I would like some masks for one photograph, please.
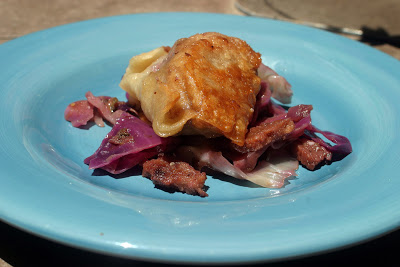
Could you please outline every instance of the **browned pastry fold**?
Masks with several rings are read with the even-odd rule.
[[[210,32],[179,39],[168,52],[154,59],[148,67],[139,71],[146,74],[139,79],[130,77],[129,67],[120,86],[131,95],[130,101],[139,105],[146,116],[152,123],[154,131],[160,136],[165,137],[180,134],[199,134],[209,137],[213,137],[223,135],[239,146],[243,145],[249,122],[252,117],[256,100],[260,87],[260,79],[257,75],[257,70],[261,62],[261,55],[255,51],[243,40],[218,33]],[[128,84],[133,82],[141,84],[132,86]]]

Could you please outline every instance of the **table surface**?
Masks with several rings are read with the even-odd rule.
[[[0,44],[29,33],[60,25],[94,18],[117,15],[147,12],[181,11],[188,12],[209,12],[242,15],[247,15],[235,7],[235,0],[95,0],[80,1],[76,0],[0,0]],[[237,0],[248,10],[256,10],[258,16],[266,16],[281,19],[296,19],[304,21],[320,22],[342,27],[359,28],[366,25],[371,28],[397,38],[400,36],[400,1],[396,0],[367,1],[361,0],[348,1],[342,0],[331,0],[327,1],[307,0],[301,1],[302,5],[296,8],[288,1]],[[102,255],[66,246],[34,236],[2,222],[0,217],[0,267],[19,266],[115,266],[148,265],[148,263]],[[400,266],[400,261],[397,256],[398,239],[400,241],[400,229],[391,233],[365,243],[331,252],[299,259],[294,259],[282,262],[271,263],[267,266],[317,266],[329,264],[335,265],[355,263],[359,264],[363,262],[380,266]],[[400,60],[400,48],[389,44],[367,41],[368,44]],[[353,39],[362,39],[354,36],[347,36]],[[338,20],[342,24],[335,24]]]

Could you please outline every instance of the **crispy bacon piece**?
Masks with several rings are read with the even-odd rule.
[[[328,151],[325,147],[313,141],[306,138],[300,138],[291,144],[291,149],[293,153],[297,158],[306,168],[310,170],[314,170],[319,164],[323,163],[332,159],[332,153]]]
[[[294,122],[290,118],[286,118],[268,123],[264,123],[258,126],[252,127],[247,134],[245,140],[244,146],[240,146],[233,144],[234,149],[240,152],[244,153],[257,151],[264,148],[277,141],[284,140],[295,128]]]
[[[146,161],[143,165],[143,169],[142,174],[143,176],[151,179],[154,184],[160,186],[164,188],[172,189],[187,193],[193,195],[198,195],[202,197],[207,197],[208,195],[203,189],[206,178],[206,174],[195,169],[186,162],[177,162],[168,160],[163,157],[159,157],[159,158]]]

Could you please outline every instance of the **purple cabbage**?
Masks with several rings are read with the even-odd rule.
[[[93,119],[94,115],[94,110],[93,106],[89,104],[89,102],[85,100],[79,100],[68,105],[64,112],[64,117],[66,120],[71,122],[72,126],[76,127],[80,127],[86,125],[89,121]]]
[[[115,124],[116,120],[121,116],[122,112],[129,111],[134,111],[128,104],[128,103],[120,101],[116,98],[112,98],[108,96],[94,96],[89,90],[85,95],[88,100],[80,100],[72,103],[68,105],[64,112],[64,117],[66,120],[71,122],[72,126],[76,127],[80,127],[86,125],[90,121],[94,121],[99,127],[104,127],[104,118],[111,124]]]
[[[291,100],[293,93],[291,86],[285,78],[281,76],[272,69],[262,63],[261,63],[258,69],[258,76],[261,78],[262,82],[263,82],[267,83],[269,88],[272,93],[272,97],[284,104],[288,104],[291,103]]]
[[[124,111],[121,116],[117,119],[115,124],[112,129],[107,135],[95,153],[84,160],[84,163],[89,165],[89,169],[101,168],[113,174],[118,174],[123,172],[166,150],[168,145],[172,143],[172,138],[163,138],[156,135],[151,126],[147,124],[138,118]]]
[[[346,156],[352,152],[352,146],[349,140],[349,139],[344,136],[327,131],[323,131],[312,125],[310,125],[307,129],[306,133],[309,138],[315,142],[326,148],[326,149],[332,153],[337,156],[338,155],[343,157]],[[317,136],[316,136],[315,132],[321,134],[330,141],[336,144],[332,146]]]
[[[336,159],[340,159],[346,156],[352,152],[352,148],[350,142],[346,137],[327,131],[322,131],[312,125],[311,117],[312,105],[298,105],[291,107],[287,110],[274,102],[271,98],[272,96],[268,83],[262,82],[260,91],[257,97],[255,108],[254,116],[251,123],[251,127],[284,119],[289,118],[296,124],[294,129],[285,140],[275,142],[270,146],[274,149],[279,149],[289,143],[301,137],[304,137],[312,140],[324,147],[335,156]],[[259,158],[269,147],[264,147],[259,151],[247,153],[233,159],[234,166],[244,171],[249,171],[255,167]],[[336,145],[332,145],[326,142],[315,134],[317,133],[321,134]]]

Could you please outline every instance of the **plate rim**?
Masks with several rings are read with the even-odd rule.
[[[82,25],[82,23],[94,23],[117,18],[124,17],[128,19],[132,17],[151,15],[151,16],[158,15],[164,16],[187,15],[191,15],[196,14],[196,16],[225,17],[230,17],[241,18],[238,20],[270,21],[268,22],[274,21],[266,19],[243,17],[244,16],[229,14],[206,13],[186,12],[159,12],[155,13],[151,13],[133,14],[107,17],[88,20],[73,23],[54,27],[32,33],[4,43],[0,47],[0,54],[4,44],[8,44],[5,46],[12,46],[21,42],[25,42],[25,40],[42,34],[52,30],[57,30],[68,29],[71,24],[78,25]],[[13,226],[44,238],[59,242],[64,244],[94,251],[108,254],[107,251],[102,250],[98,250],[75,243],[71,243],[65,240],[53,239],[54,237],[46,235],[46,233],[35,230],[25,225],[20,221],[9,218],[5,218],[8,216],[4,216],[3,220],[7,223]],[[194,262],[187,258],[181,258],[180,260],[174,261],[172,259],[162,258],[155,259],[146,257],[140,259],[140,255],[136,255],[132,256],[114,251],[114,253],[109,252],[109,255],[129,257],[142,260],[157,260],[165,262],[187,262],[185,263]],[[383,235],[397,229],[391,225],[375,233],[364,236],[363,240],[357,240],[360,242],[365,242],[378,236],[376,235]],[[326,248],[325,250],[311,251],[305,254],[297,255],[292,255],[292,257],[304,256],[322,253],[331,250],[335,250],[341,247],[334,247],[332,248]],[[265,259],[260,254],[258,259],[253,257],[253,261],[249,258],[242,262],[254,262],[275,260],[277,258]],[[229,263],[238,262],[237,260],[230,262],[221,258],[216,258],[206,262],[221,263]],[[370,47],[372,52],[373,51],[378,52],[375,57],[381,57],[385,54],[386,59],[391,58],[389,61],[394,58],[380,51]],[[273,23],[295,25],[287,22],[275,22]],[[342,244],[341,248],[347,246],[352,244]],[[306,26],[296,25],[296,27],[307,28]],[[343,38],[345,41],[345,37],[339,36],[339,38]],[[357,42],[355,41],[346,39],[347,41]],[[322,32],[322,31],[315,29],[311,29],[317,31]],[[323,33],[327,35],[332,33]],[[369,47],[369,46],[364,45],[365,47]]]

